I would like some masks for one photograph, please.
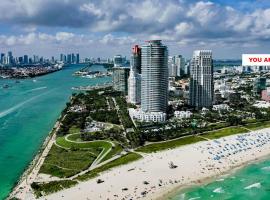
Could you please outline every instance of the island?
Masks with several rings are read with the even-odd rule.
[[[86,67],[83,68],[78,71],[76,71],[73,75],[85,78],[91,78],[89,79],[96,78],[100,78],[108,76],[112,76],[112,70],[111,70],[113,65],[108,63],[88,63]],[[105,71],[91,70],[91,66],[93,66],[94,65],[100,65],[102,66],[107,70]]]
[[[40,76],[55,72],[60,70],[63,68],[64,64],[60,63],[56,64],[43,64],[27,65],[23,66],[5,67],[0,67],[0,77],[3,78],[19,79],[30,78],[38,76]]]

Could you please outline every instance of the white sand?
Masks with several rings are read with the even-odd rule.
[[[213,141],[206,141],[156,153],[148,154],[142,159],[129,164],[111,170],[103,173],[98,177],[85,182],[82,182],[71,188],[43,197],[43,199],[52,200],[64,199],[77,200],[83,199],[96,200],[102,199],[106,200],[137,199],[165,199],[161,196],[176,188],[200,182],[201,180],[215,176],[228,171],[233,168],[270,154],[270,128],[249,133],[230,136]],[[178,167],[174,169],[170,168],[168,163],[172,161]],[[103,183],[97,184],[97,179],[103,179]],[[127,188],[127,191],[122,191],[123,188]],[[143,184],[146,180],[149,184]],[[143,191],[147,194],[142,195]],[[217,156],[221,156],[220,160]],[[244,139],[242,141],[240,137]]]

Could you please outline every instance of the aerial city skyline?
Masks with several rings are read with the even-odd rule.
[[[31,56],[27,55],[19,56],[18,57],[14,56],[12,51],[8,51],[7,53],[1,53],[0,60],[0,65],[2,65],[8,67],[15,67],[19,65],[28,65],[40,63],[46,63],[52,62],[50,63],[55,63],[58,61],[69,64],[76,64],[80,63],[80,55],[79,53],[75,54],[74,53],[65,55],[66,54],[60,54],[59,58],[55,57],[56,56],[51,56],[51,58],[45,58],[42,56],[35,55]]]
[[[203,108],[210,109],[214,103],[214,83],[213,79],[214,71],[212,55],[212,50],[198,50],[194,51],[192,59],[186,63],[182,55],[170,56],[169,58],[167,46],[163,45],[161,40],[150,40],[140,47],[137,45],[133,45],[130,60],[130,67],[126,66],[125,59],[119,55],[114,56],[113,79],[113,85],[115,90],[123,92],[127,97],[128,102],[140,106],[136,109],[129,109],[130,117],[136,120],[150,122],[150,121],[159,122],[163,122],[167,120],[167,115],[169,92],[169,77],[170,79],[170,83],[174,83],[176,77],[180,78],[185,76],[190,76],[189,87],[189,94],[188,103],[190,106],[199,110]]]
[[[0,200],[99,200],[153,200],[230,199],[263,200],[270,199],[270,51],[270,0],[165,0],[77,0],[2,0],[0,6],[0,187]]]

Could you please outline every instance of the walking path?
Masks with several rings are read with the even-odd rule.
[[[81,133],[75,133],[73,134],[69,134],[65,136],[65,140],[72,143],[90,143],[88,144],[98,142],[102,141],[100,142],[106,142],[111,144],[111,147],[107,150],[105,150],[107,149],[102,147],[102,151],[101,152],[94,161],[91,165],[90,167],[95,166],[101,162],[111,151],[114,146],[115,148],[115,144],[113,142],[109,141],[102,140],[88,141],[73,141],[68,138],[69,136],[79,134]]]

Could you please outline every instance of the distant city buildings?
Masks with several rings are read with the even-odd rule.
[[[175,64],[177,67],[177,76],[179,77],[183,77],[181,76],[185,75],[185,60],[182,55],[176,55],[174,61],[175,59]]]
[[[34,55],[31,57],[27,55],[26,54],[22,56],[16,57],[13,55],[12,51],[9,51],[7,54],[3,53],[0,54],[0,64],[1,66],[10,67],[23,67],[32,65],[47,64],[55,64],[58,60],[53,56],[49,59],[42,57],[44,56],[39,57],[38,55]],[[61,54],[60,57],[60,61],[66,63],[65,55]],[[75,64],[78,60],[78,53],[77,56],[75,60]]]
[[[124,66],[125,62],[124,56],[123,58],[121,55],[117,55],[115,56],[114,57],[114,67],[120,67]]]
[[[189,102],[190,106],[194,107],[197,109],[203,108],[203,107],[207,108],[211,108],[213,104],[214,90],[213,74],[213,70],[212,51],[208,50],[196,50],[198,51],[194,51],[192,61],[191,59],[190,72],[190,77],[189,98]]]
[[[0,53],[0,66],[11,67],[22,67],[31,65],[46,64],[55,64],[60,62],[65,64],[69,64],[90,63],[105,63],[112,64],[114,60],[107,58],[87,58],[81,59],[80,54],[78,53],[72,53],[68,54],[60,53],[59,57],[54,56],[54,55],[49,58],[46,58],[42,56],[36,55],[35,54],[32,56],[25,54],[21,56],[15,57],[17,56],[14,56],[12,51],[7,52],[9,53]],[[122,58],[124,65],[127,63],[125,57]]]
[[[185,68],[185,64],[186,66],[185,59],[181,56],[183,55],[176,55],[178,56],[169,57],[168,65],[169,71],[169,76],[172,77],[183,77],[186,73],[187,75]]]
[[[255,79],[253,87],[253,91],[255,96],[261,96],[262,91],[266,89],[266,79],[267,81],[266,77],[257,77],[259,78],[255,78]]]
[[[73,53],[65,55],[64,54],[60,54],[60,61],[64,63],[71,64],[76,64],[80,63],[80,56],[78,52],[76,55]]]
[[[80,63],[80,56],[78,52],[76,55],[76,64]]]

